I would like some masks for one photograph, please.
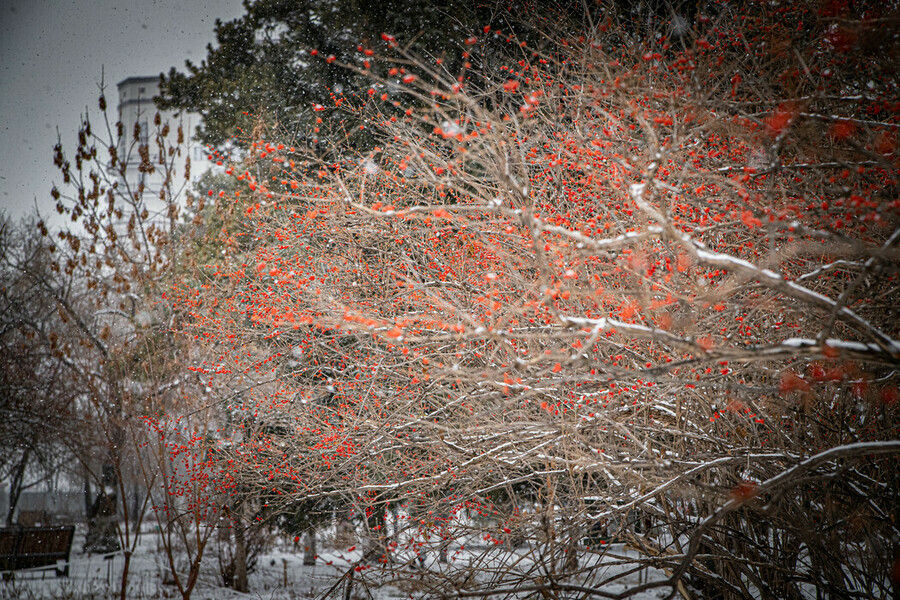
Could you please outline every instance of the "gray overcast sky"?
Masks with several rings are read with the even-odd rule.
[[[58,127],[68,153],[72,155],[80,116],[87,109],[96,115],[101,66],[105,71],[108,99],[113,120],[117,97],[115,84],[129,76],[157,75],[175,66],[182,69],[187,58],[197,63],[204,58],[206,45],[214,41],[213,28],[217,17],[228,22],[244,13],[240,0],[0,0],[0,209],[17,220],[37,203],[43,216],[56,215],[49,193],[54,181],[62,182],[52,164],[52,151]]]

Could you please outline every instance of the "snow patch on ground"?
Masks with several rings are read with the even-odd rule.
[[[217,562],[212,556],[205,560],[201,577],[191,597],[195,600],[240,600],[248,599],[283,600],[343,597],[347,580],[346,575],[360,557],[360,551],[323,550],[315,566],[303,566],[301,549],[284,542],[260,558],[256,572],[250,575],[250,594],[244,594],[221,586],[216,572]],[[71,555],[69,577],[56,577],[53,570],[17,571],[11,580],[0,582],[0,600],[96,600],[118,598],[123,559],[121,553],[106,556],[81,552],[86,529],[78,527]],[[175,585],[166,584],[168,567],[156,532],[148,531],[143,534],[132,560],[128,597],[132,600],[181,598]],[[464,565],[473,559],[494,568],[523,561],[520,551],[497,550],[486,554],[482,547],[464,551],[457,548],[449,553],[452,561]],[[413,597],[394,586],[375,587],[366,583],[367,577],[356,577],[351,597],[375,600],[388,600]],[[603,590],[608,593],[619,593],[651,578],[665,578],[664,573],[652,572],[623,577]],[[422,573],[418,570],[439,571],[452,569],[432,557],[416,569],[404,568],[395,571],[395,575],[401,572],[412,582]],[[647,600],[665,597],[670,588],[660,588],[631,596],[636,600]],[[637,557],[636,552],[614,543],[610,548],[610,555]],[[624,569],[609,557],[610,566],[596,566],[607,576]],[[533,594],[522,592],[522,598]]]

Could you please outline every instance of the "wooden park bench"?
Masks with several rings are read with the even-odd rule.
[[[75,526],[49,526],[0,528],[0,569],[6,578],[10,577],[12,571],[27,569],[43,569],[54,568],[58,577],[69,575],[69,557],[74,536]],[[63,561],[62,567],[58,566],[58,561]]]

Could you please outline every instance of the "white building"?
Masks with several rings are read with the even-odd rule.
[[[166,169],[161,165],[157,133],[168,123],[168,130],[165,146],[176,148],[175,155],[162,157],[172,172],[169,190],[165,193],[180,205],[185,192],[192,191],[197,181],[213,164],[208,158],[208,151],[194,139],[194,132],[200,120],[198,115],[186,112],[158,111],[152,100],[159,92],[159,76],[128,77],[117,84],[119,97],[118,117],[125,130],[117,150],[120,160],[127,160],[125,175],[120,181],[120,188],[126,185],[132,197],[138,193],[150,214],[161,211],[165,205],[159,199],[165,180]],[[155,168],[153,173],[142,172],[139,168],[142,160],[139,150],[139,146],[147,146],[149,163]],[[181,147],[177,145],[179,124],[184,134],[184,141]],[[190,168],[189,179],[185,179],[189,159]],[[156,113],[160,114],[159,127],[155,122]],[[136,125],[139,129],[138,140],[134,135]],[[143,194],[138,192],[143,183]]]

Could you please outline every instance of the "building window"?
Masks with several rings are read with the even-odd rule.
[[[139,95],[140,95],[144,94],[146,91],[145,87],[139,87],[139,91],[138,89]]]
[[[148,125],[147,121],[141,121],[140,126],[140,139],[139,141],[140,145],[148,145]]]

